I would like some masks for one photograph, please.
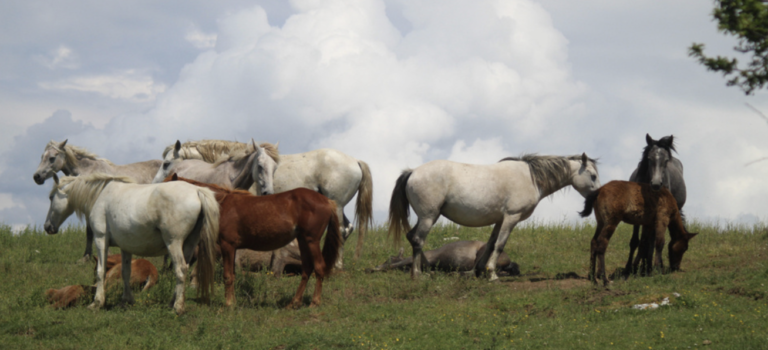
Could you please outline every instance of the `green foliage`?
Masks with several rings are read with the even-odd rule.
[[[718,31],[738,37],[738,45],[733,48],[739,53],[751,55],[750,60],[744,67],[739,67],[737,59],[720,56],[714,57],[709,57],[704,54],[704,44],[694,43],[689,49],[689,55],[694,57],[710,71],[722,72],[724,76],[732,76],[727,82],[727,86],[738,86],[747,94],[753,93],[755,89],[761,89],[768,81],[768,7],[765,0],[716,0],[713,16],[718,23]]]
[[[768,338],[768,238],[765,225],[707,225],[690,220],[688,230],[698,233],[682,263],[683,272],[615,280],[609,288],[596,287],[582,278],[556,278],[571,272],[585,277],[588,268],[589,246],[595,227],[588,220],[576,225],[527,222],[513,230],[505,250],[520,265],[523,276],[503,278],[495,283],[458,274],[429,273],[415,282],[402,270],[368,274],[364,270],[381,263],[398,250],[387,238],[386,227],[374,228],[367,237],[364,253],[357,262],[353,258],[356,235],[345,246],[345,270],[326,279],[323,290],[323,304],[318,308],[284,309],[297,289],[300,276],[277,278],[267,273],[236,273],[237,307],[225,308],[222,280],[218,278],[211,306],[197,302],[194,289],[187,290],[187,313],[177,317],[168,306],[176,281],[172,273],[161,273],[158,285],[146,292],[135,291],[136,304],[120,306],[121,285],[108,291],[105,308],[96,312],[87,309],[90,299],[64,310],[52,310],[41,295],[46,289],[93,282],[93,264],[77,264],[86,237],[82,226],[49,236],[34,228],[16,235],[0,224],[0,343],[3,349],[71,348],[212,349],[334,349],[414,349],[437,348],[498,349],[537,348],[546,349],[643,348],[696,348],[706,339],[718,348],[751,349],[764,348]],[[458,238],[487,240],[491,228],[468,228],[450,224],[436,226],[426,240],[430,250]],[[619,225],[605,257],[610,271],[624,265],[631,226]],[[634,310],[631,305],[662,301],[666,296],[672,304],[653,310]],[[303,302],[307,306],[315,284],[312,278]],[[162,266],[162,258],[149,258],[157,266]]]

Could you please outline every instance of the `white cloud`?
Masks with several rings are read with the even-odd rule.
[[[50,70],[54,70],[60,68],[71,69],[75,69],[79,68],[79,62],[76,53],[69,47],[61,44],[59,47],[51,51],[45,55],[37,55],[33,56],[33,59]]]
[[[185,39],[198,49],[210,49],[215,47],[217,39],[217,34],[213,33],[204,33],[198,29],[194,29],[187,32]]]
[[[457,140],[451,151],[450,156],[446,159],[458,162],[473,164],[489,164],[497,162],[506,157],[510,156],[504,149],[500,138],[494,138],[486,140],[478,139],[470,146],[468,148],[464,140]]]
[[[109,75],[99,75],[77,76],[62,80],[49,82],[42,82],[38,85],[45,90],[67,90],[96,93],[110,98],[138,102],[142,102],[153,101],[158,94],[163,92],[167,89],[164,84],[155,82],[151,75],[133,70],[128,70]]]

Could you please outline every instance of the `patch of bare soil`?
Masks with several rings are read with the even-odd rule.
[[[590,281],[584,277],[580,276],[574,272],[569,272],[567,273],[560,273],[553,277],[548,277],[535,274],[524,275],[525,280],[516,279],[502,282],[508,285],[512,290],[521,291],[548,289],[557,289],[564,290],[589,286],[592,285]]]

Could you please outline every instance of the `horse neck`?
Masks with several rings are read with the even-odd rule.
[[[571,176],[566,176],[558,183],[550,184],[553,186],[547,186],[539,187],[540,198],[544,198],[566,187],[567,186],[572,185],[573,181],[572,180],[573,174],[576,174],[581,165],[580,162],[577,162],[569,160],[567,169],[559,169],[562,171],[570,171]],[[574,170],[574,164],[576,164],[576,168]]]
[[[76,162],[73,164],[66,164],[65,166],[71,174],[68,174],[63,168],[62,171],[67,175],[78,176],[83,175],[87,175],[96,172],[100,172],[111,173],[112,166],[106,162],[100,159],[92,159],[88,158],[78,157]]]
[[[251,187],[254,182],[252,175],[251,170],[255,156],[255,151],[254,153],[242,159],[235,161],[226,162],[230,168],[231,172],[230,175],[230,179],[232,183],[232,187],[236,189],[247,189]]]

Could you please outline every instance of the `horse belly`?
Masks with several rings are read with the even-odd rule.
[[[485,207],[476,207],[450,203],[445,203],[441,209],[441,214],[450,220],[461,225],[471,227],[478,227],[491,225],[502,221],[504,215],[499,211],[495,211]]]
[[[109,232],[110,246],[117,246],[123,251],[136,255],[145,256],[160,256],[167,253],[167,248],[162,236],[161,232],[153,227],[140,227],[128,230],[117,230]]]

